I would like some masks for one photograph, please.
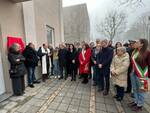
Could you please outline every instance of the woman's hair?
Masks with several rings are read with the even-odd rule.
[[[9,48],[9,52],[16,52],[17,47],[19,47],[21,46],[17,43],[16,43],[12,44],[13,45]]]
[[[73,51],[75,51],[75,47],[74,44],[70,44],[69,47],[69,51],[71,51],[70,46],[73,46]]]
[[[126,53],[126,48],[124,47],[118,47],[117,50],[121,50],[122,52]]]
[[[140,43],[143,44],[142,48],[140,49],[138,59],[137,60],[139,64],[143,64],[144,63],[148,53],[148,40],[146,39],[139,39]]]
[[[84,43],[83,46],[85,46],[86,50],[89,48],[90,48],[88,44],[86,43]]]
[[[115,48],[117,48],[117,46],[119,43],[122,47],[122,43],[121,42],[117,42],[115,45]]]

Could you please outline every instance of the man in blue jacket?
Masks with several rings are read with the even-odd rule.
[[[98,66],[100,70],[99,81],[99,90],[97,91],[104,91],[103,93],[104,97],[106,95],[108,95],[110,86],[110,66],[112,61],[113,55],[113,49],[109,47],[108,46],[108,42],[107,40],[103,40],[102,43],[102,51],[98,54],[97,63],[98,61]]]

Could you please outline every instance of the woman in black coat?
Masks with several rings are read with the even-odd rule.
[[[8,59],[10,63],[10,70],[9,70],[11,81],[12,79],[12,86],[14,95],[17,96],[23,95],[25,88],[24,76],[25,74],[25,68],[24,64],[25,58],[24,58],[22,54],[21,56],[20,49],[20,45],[16,43],[14,44],[13,44],[9,50],[8,57]]]
[[[78,55],[77,52],[73,44],[70,44],[69,49],[68,56],[69,70],[71,74],[71,81],[76,81],[77,69],[78,63],[77,65],[77,61],[78,57],[77,59]]]

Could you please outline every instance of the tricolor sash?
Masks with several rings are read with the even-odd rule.
[[[148,66],[146,66],[143,70],[142,67],[137,63],[136,59],[138,58],[139,52],[137,49],[135,49],[132,56],[132,60],[133,68],[136,74],[139,79],[140,84],[139,82],[139,88],[140,90],[145,92],[148,91]]]

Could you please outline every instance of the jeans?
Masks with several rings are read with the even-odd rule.
[[[134,102],[138,105],[136,106],[142,107],[144,104],[146,93],[144,92],[140,92],[139,89],[139,79],[134,71],[131,76],[132,90],[133,88],[134,98]]]
[[[93,80],[95,84],[98,84],[98,76],[100,76],[99,70],[98,66],[94,65],[93,68]]]
[[[54,75],[58,76],[60,73],[59,64],[58,60],[54,60],[53,62],[54,66],[53,71],[54,71]]]
[[[27,67],[28,75],[28,85],[34,84],[32,83],[36,80],[35,75],[35,67]]]

